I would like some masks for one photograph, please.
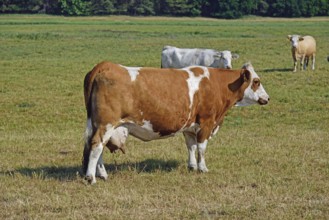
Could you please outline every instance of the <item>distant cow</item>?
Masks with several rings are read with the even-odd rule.
[[[312,58],[312,70],[316,69],[315,68],[315,61],[316,47],[316,43],[315,39],[311,36],[290,35],[287,36],[291,42],[292,48],[291,48],[293,60],[294,60],[294,72],[298,71],[297,70],[297,61],[300,60],[300,68],[301,70],[305,70],[308,65],[309,59]]]
[[[251,64],[244,65],[241,70],[232,70],[209,68],[198,66],[187,67],[183,69],[168,69],[127,67],[107,62],[102,62],[94,67],[86,76],[84,86],[87,115],[86,139],[83,157],[83,170],[90,183],[96,183],[95,175],[104,179],[108,176],[103,164],[102,153],[105,145],[113,152],[118,149],[123,150],[129,134],[144,141],[149,141],[173,136],[180,132],[184,135],[189,154],[188,159],[188,167],[193,170],[197,169],[202,172],[208,172],[204,156],[208,140],[218,131],[228,110],[234,105],[241,106],[256,104],[264,105],[268,103],[269,98]],[[195,151],[199,155],[195,159]]]
[[[232,54],[231,51],[218,51],[211,49],[201,49],[197,48],[193,49],[172,47],[173,46],[165,46],[162,51],[161,58],[161,68],[183,68],[188,66],[197,65],[209,67],[221,68],[232,69],[232,65],[231,63],[232,59],[238,59],[240,55],[236,54]]]

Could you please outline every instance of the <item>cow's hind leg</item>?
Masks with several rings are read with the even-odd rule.
[[[93,146],[92,147],[91,152],[90,150],[89,161],[86,175],[86,179],[92,184],[96,183],[96,177],[95,179],[96,173],[96,167],[100,156],[101,156],[103,149],[103,144],[100,142],[99,142]]]
[[[315,52],[312,56],[312,70],[315,70]]]
[[[82,163],[82,167],[83,175],[87,175],[86,174],[88,168],[89,158],[91,146],[92,130],[92,126],[90,117],[89,119],[88,117],[86,125],[85,138],[85,142],[83,154]]]
[[[308,66],[309,62],[309,57],[305,57],[304,66],[304,70],[306,70]]]
[[[99,158],[97,163],[96,172],[96,176],[100,177],[102,179],[106,180],[108,178],[108,174],[107,173],[103,162],[103,158],[102,157],[103,153],[102,153]]]
[[[102,160],[103,159],[99,160],[102,154],[104,146],[110,138],[112,134],[114,129],[112,125],[107,125],[105,129],[101,128],[98,128],[94,134],[91,140],[91,146],[89,155],[89,159],[88,166],[86,174],[86,179],[92,184],[96,183],[96,177],[95,179],[96,174],[96,170],[100,171],[99,173],[103,174],[103,177],[107,177],[106,171],[104,166]]]

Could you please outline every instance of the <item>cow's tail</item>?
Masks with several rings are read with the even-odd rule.
[[[95,77],[95,71],[91,71],[86,74],[86,75],[84,79],[84,97],[87,114],[86,128],[84,136],[85,141],[83,154],[82,163],[82,170],[84,175],[86,174],[88,166],[89,160],[89,156],[91,148],[91,140],[93,132],[92,126],[91,115],[91,94],[93,82]]]

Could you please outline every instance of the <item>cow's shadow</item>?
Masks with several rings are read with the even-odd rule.
[[[264,69],[260,71],[267,73],[272,72],[291,72],[294,70],[291,68],[272,68],[270,69]]]
[[[43,166],[45,167],[33,168],[21,168],[16,170],[1,172],[0,175],[5,175],[14,176],[18,174],[32,178],[41,179],[53,179],[66,182],[75,180],[82,177],[82,171],[81,166],[60,167],[54,166]],[[143,161],[137,162],[129,162],[121,164],[105,164],[106,169],[108,173],[114,173],[126,171],[141,173],[166,172],[170,172],[176,169],[180,165],[179,161],[175,160],[170,160],[148,159]]]

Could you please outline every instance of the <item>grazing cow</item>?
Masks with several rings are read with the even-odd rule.
[[[161,68],[183,68],[189,66],[195,65],[199,65],[209,67],[221,68],[232,69],[231,59],[239,59],[239,54],[232,54],[231,51],[218,51],[210,49],[200,49],[196,48],[194,49],[180,48],[169,46],[165,46],[162,51],[161,58]]]
[[[309,59],[312,58],[312,70],[316,69],[315,68],[315,61],[316,47],[316,43],[315,39],[311,36],[290,35],[287,36],[291,42],[292,48],[291,48],[293,60],[294,60],[294,70],[292,71],[296,72],[297,70],[297,61],[300,60],[300,68],[301,70],[305,70],[308,65]]]
[[[107,146],[112,152],[118,149],[124,151],[125,142],[129,134],[144,141],[149,141],[173,136],[181,131],[185,138],[188,151],[188,167],[193,170],[197,169],[202,172],[208,172],[204,156],[208,140],[216,133],[223,122],[224,116],[233,105],[242,106],[257,104],[264,105],[268,103],[269,98],[251,64],[245,64],[241,70],[230,70],[193,66],[182,69],[168,69],[128,67],[107,62],[102,62],[97,65],[86,75],[84,84],[87,113],[87,126],[85,134],[86,139],[83,157],[83,171],[91,184],[96,182],[95,175],[105,179],[108,177],[102,159],[103,147]],[[197,161],[194,155],[196,151],[198,155]]]

